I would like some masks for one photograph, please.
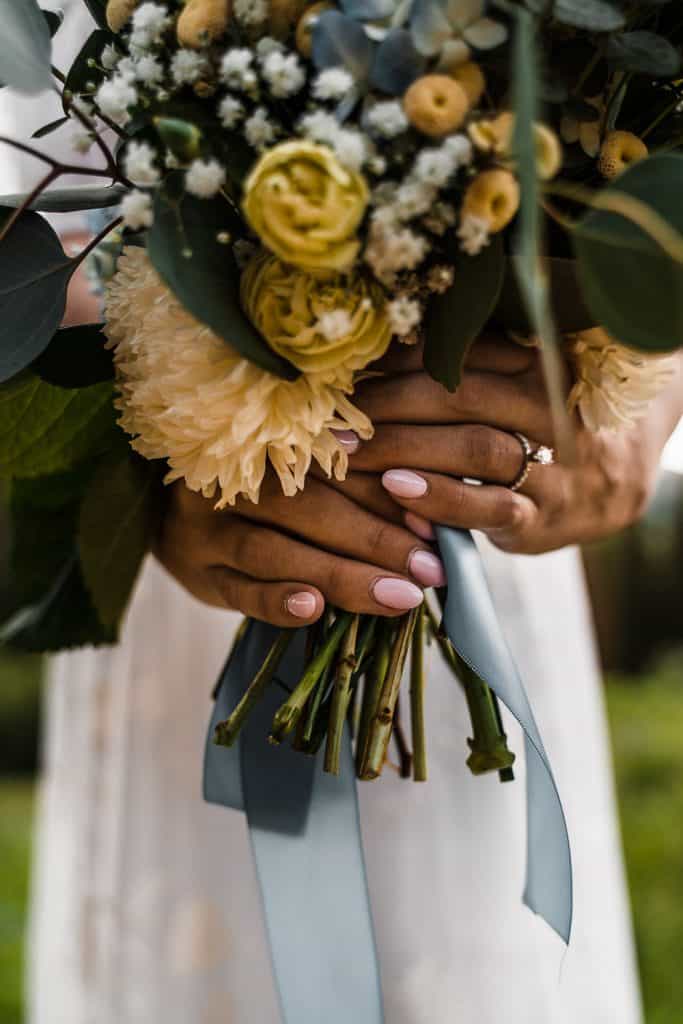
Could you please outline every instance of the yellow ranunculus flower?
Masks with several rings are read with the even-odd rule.
[[[385,353],[392,335],[383,291],[374,281],[358,274],[343,278],[319,278],[289,266],[270,254],[262,253],[253,258],[241,275],[241,299],[244,310],[272,348],[306,374],[348,373],[350,382],[354,371],[360,370]]]
[[[304,140],[293,140],[278,145],[264,154],[246,181],[243,209],[248,222],[266,247],[284,261],[311,271],[348,272],[357,257],[359,246],[356,233],[367,206],[369,195],[365,179],[358,173],[343,166],[329,148]]]

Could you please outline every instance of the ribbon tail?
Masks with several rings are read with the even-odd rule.
[[[284,695],[273,686],[250,718],[234,748],[218,748],[211,742],[215,725],[229,713],[260,664],[277,632],[271,628],[254,622],[223,673],[206,746],[204,786],[205,799],[246,812],[284,1024],[345,1024],[349,1019],[369,1024],[384,1024],[378,963],[363,854],[354,767],[348,730],[344,738],[340,777],[323,774],[318,761],[284,747],[274,747],[267,742],[271,720]],[[297,681],[304,662],[304,631],[299,633],[281,664],[277,677],[289,686]]]
[[[441,555],[446,568],[448,587],[444,624],[449,637],[461,657],[487,683],[516,719],[524,732],[527,769],[527,871],[524,902],[533,911],[537,913],[568,943],[571,931],[573,902],[571,853],[566,820],[550,763],[523,684],[505,640],[491,596],[481,557],[469,532],[438,527],[437,536]]]

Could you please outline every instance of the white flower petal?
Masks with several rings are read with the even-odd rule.
[[[508,37],[507,28],[501,23],[489,18],[482,18],[465,28],[463,35],[465,39],[472,47],[485,50],[494,48],[505,42]]]

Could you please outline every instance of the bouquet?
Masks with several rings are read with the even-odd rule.
[[[0,79],[28,92],[57,89],[64,115],[35,134],[72,130],[75,161],[61,164],[19,140],[0,140],[42,160],[46,174],[31,194],[1,199],[0,266],[0,468],[11,481],[13,589],[4,599],[4,641],[34,650],[113,641],[162,507],[163,484],[181,480],[223,509],[241,498],[257,503],[265,473],[276,474],[287,496],[303,489],[312,463],[343,480],[349,464],[337,430],[371,438],[373,425],[354,403],[354,389],[392,345],[424,344],[424,368],[449,391],[457,388],[469,346],[491,321],[517,342],[540,344],[561,438],[570,449],[563,377],[567,364],[574,377],[569,402],[591,430],[632,426],[669,375],[669,353],[679,346],[683,289],[683,85],[680,48],[683,26],[664,0],[358,0],[167,0],[84,0],[97,25],[69,70],[52,67],[50,40],[60,21],[30,0],[1,0]],[[342,729],[352,722],[359,778],[381,774],[392,734],[397,740],[403,775],[426,779],[423,645],[434,636],[463,688],[472,717],[470,768],[512,778],[512,762],[494,693],[444,634],[439,607],[427,603],[400,619],[383,621],[333,608],[308,632],[306,666],[272,721],[270,740],[313,754],[325,744],[325,769],[339,772]],[[69,278],[93,251],[107,274],[104,323],[61,329]],[[216,728],[216,743],[230,745],[276,675],[293,633],[285,630],[274,641],[230,717]],[[68,256],[39,212],[109,208],[112,218],[84,252]],[[398,714],[401,680],[409,653],[412,756]],[[59,189],[59,178],[78,171],[94,179],[92,187]],[[77,154],[97,147],[102,168],[80,167]]]

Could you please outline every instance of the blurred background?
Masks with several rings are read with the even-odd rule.
[[[612,736],[624,843],[633,908],[647,1024],[683,1024],[683,975],[680,964],[683,941],[683,575],[683,426],[668,447],[656,497],[644,522],[619,536],[586,548],[584,553],[605,673],[605,689]],[[22,1024],[23,945],[25,933],[35,785],[40,737],[41,659],[0,651],[0,1024]],[[6,533],[0,517],[0,575]]]

